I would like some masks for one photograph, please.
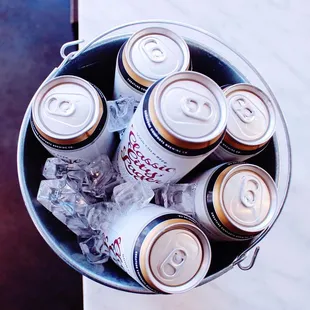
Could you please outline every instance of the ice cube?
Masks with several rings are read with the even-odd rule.
[[[86,165],[84,161],[80,161],[79,163],[76,162],[72,163],[66,162],[58,158],[48,158],[45,163],[43,170],[43,176],[47,179],[52,179],[61,178],[66,175],[70,177],[69,178],[73,180],[78,181],[78,183],[83,183],[84,179],[86,175],[85,171],[83,171],[83,169]]]
[[[73,232],[77,235],[83,237],[87,237],[91,236],[93,232],[92,231],[89,225],[85,216],[84,215],[76,214],[74,215],[66,218],[66,226]]]
[[[122,182],[122,180],[118,174],[113,167],[109,157],[105,155],[102,155],[96,159],[84,168],[87,173],[87,181],[89,185],[88,189],[90,193],[96,197],[106,200],[111,196],[114,187]]]
[[[39,189],[37,196],[37,200],[46,208],[58,219],[67,226],[71,230],[78,235],[86,236],[90,235],[91,231],[86,219],[87,214],[89,209],[87,202],[81,193],[77,192],[71,187],[68,184],[66,178],[61,178],[63,179],[45,180],[41,181]]]
[[[68,163],[67,163],[62,160],[58,158],[48,158],[45,163],[43,170],[43,176],[47,179],[51,179],[60,178],[67,173],[67,171]]]
[[[121,211],[119,206],[115,203],[111,202],[102,202],[90,206],[90,208],[87,216],[87,220],[91,229],[97,232],[104,233],[106,233],[109,227],[115,220],[117,216],[121,215]]]
[[[110,114],[108,125],[108,129],[110,132],[114,132],[119,131],[127,127],[134,113],[137,103],[133,97],[122,97],[114,101],[108,101],[108,106]]]
[[[134,182],[126,182],[119,185],[115,187],[113,191],[112,200],[116,202],[119,206],[123,212],[129,211],[133,208],[141,208],[147,205],[151,201],[154,196],[154,193],[150,186],[145,183],[141,181],[136,181]]]
[[[67,181],[70,186],[75,190],[78,191],[82,190],[83,185],[84,186],[88,186],[89,185],[87,182],[87,175],[85,171],[83,170],[72,170],[67,172]]]
[[[89,262],[93,264],[102,264],[108,261],[109,257],[109,250],[105,242],[105,235],[103,234],[96,234],[87,239],[79,238],[79,244],[83,254],[84,254]]]
[[[195,203],[194,199],[196,184],[166,184],[160,188],[155,191],[155,203],[162,206],[193,216],[194,216],[195,212],[194,203]]]

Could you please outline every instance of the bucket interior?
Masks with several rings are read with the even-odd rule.
[[[32,202],[32,208],[40,223],[53,241],[65,253],[66,259],[61,255],[63,259],[83,274],[101,283],[124,290],[144,293],[148,292],[141,287],[122,270],[111,262],[104,265],[104,270],[88,263],[81,253],[77,241],[76,236],[43,207],[37,202],[36,197],[40,182],[43,178],[42,171],[46,158],[51,157],[41,144],[37,140],[33,134],[29,124],[25,133],[23,149],[24,155],[23,159],[24,173],[27,190]],[[112,98],[115,64],[118,51],[126,38],[123,37],[105,42],[85,52],[71,61],[57,75],[77,75],[91,82],[101,89],[108,100]],[[191,54],[193,70],[204,74],[208,76],[221,86],[227,84],[246,82],[245,78],[229,64],[201,46],[188,42]],[[212,249],[212,264],[206,277],[214,275],[231,264],[243,251],[249,247],[250,241],[211,243]],[[264,151],[257,156],[248,161],[264,168],[274,179],[276,174],[276,166],[275,145],[273,139]],[[211,167],[207,162],[196,167],[192,173],[204,170]]]

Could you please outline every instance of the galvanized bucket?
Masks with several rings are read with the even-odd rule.
[[[123,42],[133,33],[145,27],[159,26],[169,28],[184,38],[189,45],[192,59],[193,70],[208,75],[220,85],[231,84],[241,82],[249,82],[259,87],[267,93],[276,106],[277,122],[275,135],[272,141],[264,151],[250,161],[259,165],[269,172],[276,182],[279,190],[280,213],[283,207],[287,196],[291,175],[291,154],[290,143],[287,128],[280,108],[269,87],[260,75],[248,61],[213,35],[201,29],[171,21],[154,21],[142,21],[123,25],[108,31],[96,38],[79,51],[65,55],[65,51],[68,46],[79,44],[81,40],[64,44],[60,51],[64,60],[59,67],[54,69],[47,79],[60,75],[71,74],[79,76],[97,85],[104,93],[108,100],[112,97],[113,85],[113,80],[117,53]],[[20,187],[26,206],[31,217],[38,230],[49,245],[64,261],[82,274],[100,283],[117,289],[135,293],[150,293],[132,279],[111,261],[104,265],[104,271],[88,263],[80,253],[75,234],[71,232],[51,214],[37,202],[36,197],[39,185],[42,178],[41,172],[46,158],[50,156],[37,140],[33,134],[29,124],[30,106],[26,112],[21,128],[18,145],[17,163]],[[220,276],[236,266],[246,271],[252,267],[259,249],[258,244],[275,224],[273,223],[255,239],[251,241],[223,243],[212,243],[213,258],[210,270],[200,285],[204,284]],[[241,263],[253,247],[256,247],[250,264],[246,266]]]

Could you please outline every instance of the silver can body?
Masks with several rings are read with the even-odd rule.
[[[210,239],[221,241],[236,241],[236,237],[231,236],[231,232],[227,231],[226,227],[219,221],[216,215],[214,208],[212,208],[212,203],[208,206],[206,202],[206,188],[208,185],[213,174],[217,171],[219,167],[218,166],[212,169],[211,169],[204,173],[192,181],[196,183],[195,196],[194,201],[196,218],[199,222],[203,228],[205,232]],[[225,167],[225,164],[221,165]]]
[[[168,182],[177,182],[210,154],[211,154],[222,140],[226,124],[226,102],[221,90],[212,80],[198,73],[186,71],[172,75],[154,84],[146,92],[122,138],[114,159],[115,166],[124,180],[140,180],[146,182],[153,188],[157,188]],[[209,100],[207,108],[204,100]],[[213,99],[206,99],[208,95]],[[162,114],[160,109],[165,110]]]
[[[97,87],[78,77],[72,76],[61,76],[50,81],[41,88],[34,97],[32,101],[32,109],[31,126],[36,137],[47,150],[53,155],[67,161],[73,161],[78,162],[82,161],[89,162],[103,153],[111,157],[114,153],[115,149],[114,133],[108,131],[109,112],[104,94]]]
[[[257,155],[266,148],[268,144],[265,145],[253,151],[247,151],[238,149],[222,141],[221,143],[213,153],[209,156],[208,160],[210,160],[216,162],[229,162],[234,161],[241,162],[245,161],[250,158]]]
[[[83,144],[75,145],[76,144],[69,145],[65,145],[54,143],[48,140],[41,135],[36,129],[32,120],[31,125],[34,133],[37,138],[50,154],[66,161],[77,162],[90,162],[99,156],[103,154],[107,155],[111,158],[115,151],[115,137],[113,133],[109,132],[105,126],[101,129],[98,129],[98,134],[90,139],[86,140]]]
[[[147,88],[147,87],[137,84],[134,80],[129,77],[125,70],[122,66],[122,64],[119,64],[120,60],[119,58],[122,50],[118,53],[116,64],[114,81],[113,98],[117,99],[121,97],[134,97],[134,98],[137,102],[138,103],[141,99]],[[120,71],[122,69],[122,74]]]
[[[224,138],[220,145],[210,158],[211,160],[219,162],[238,161],[244,161],[258,154],[266,148],[275,130],[275,110],[272,102],[264,92],[255,86],[248,84],[235,84],[224,88],[224,93],[226,97],[229,111],[226,133]]]
[[[267,172],[257,166],[232,162],[223,164],[209,170],[192,180],[196,185],[194,201],[196,218],[202,226],[209,238],[220,241],[236,241],[249,240],[255,237],[265,228],[270,225],[277,213],[278,208],[277,203],[277,189],[275,183]]]
[[[149,129],[143,120],[143,107],[141,103],[137,109],[130,124],[123,135],[122,139],[115,155],[114,162],[117,170],[125,181],[136,180],[141,180],[147,182],[153,189],[161,186],[165,183],[178,181],[202,161],[211,152],[196,156],[178,155],[176,151],[182,154],[182,150],[174,146],[175,152],[170,151],[169,147],[160,142],[155,140]]]
[[[181,71],[188,70],[190,66],[190,55],[188,47],[185,41],[180,37],[169,29],[158,27],[149,27],[141,30],[131,36],[123,45],[118,53],[116,63],[114,85],[113,98],[133,96],[138,104],[147,88],[157,81],[172,73]]]
[[[141,285],[151,291],[156,292],[177,293],[186,291],[195,286],[200,282],[205,275],[209,267],[211,260],[211,249],[207,238],[196,225],[193,219],[181,213],[151,204],[144,208],[133,211],[126,215],[121,215],[108,230],[106,238],[106,243],[109,249],[112,260],[128,274]],[[164,269],[170,271],[176,268],[174,273],[164,277],[163,282],[156,280],[156,274],[159,266],[164,266]],[[194,237],[199,244],[199,257],[192,255],[191,248],[196,245],[192,243],[186,238],[186,234],[195,235],[199,238]],[[187,274],[187,283],[170,283],[173,279],[174,274],[179,275],[181,274]],[[178,252],[185,255],[184,265],[180,260],[175,262],[171,261],[172,256]],[[185,263],[190,263],[191,258],[196,262],[196,268],[191,275],[191,266]],[[170,249],[164,253],[163,244]],[[155,243],[162,238],[165,238],[158,244]],[[180,238],[180,234],[184,234],[185,238]],[[188,278],[188,271],[190,275]]]
[[[152,291],[155,289],[145,282],[141,273],[138,263],[136,259],[139,254],[136,250],[135,246],[138,237],[141,232],[150,222],[163,216],[172,214],[172,217],[178,218],[179,215],[175,212],[161,207],[147,207],[136,212],[126,215],[120,217],[109,230],[106,238],[106,242],[109,246],[110,256],[115,263],[140,284]]]

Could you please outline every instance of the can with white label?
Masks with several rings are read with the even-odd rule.
[[[32,101],[32,111],[31,124],[34,134],[46,149],[53,155],[65,160],[89,162],[101,154],[105,154],[112,156],[115,149],[114,136],[107,128],[109,116],[105,97],[99,89],[84,79],[74,76],[60,76],[46,83],[36,94]]]
[[[188,70],[190,65],[190,54],[189,49],[185,41],[179,36],[172,31],[168,29],[157,27],[151,27],[139,31],[130,37],[124,44],[119,51],[116,63],[113,98],[132,96],[139,102],[148,87],[158,80],[172,73],[180,71]]]
[[[124,134],[114,159],[115,166],[124,180],[141,180],[146,182],[154,189],[165,183],[178,181],[210,154],[218,145],[222,139],[225,132],[227,114],[226,99],[220,87],[211,79],[199,73],[188,71],[173,74],[156,83],[148,89]]]
[[[209,238],[221,241],[240,241],[254,238],[258,234],[271,224],[278,212],[277,195],[277,188],[271,176],[264,170],[256,165],[237,163],[226,163],[207,171],[192,181],[196,183],[195,198],[195,210],[196,218],[202,226],[204,230]]]
[[[275,130],[276,120],[275,109],[271,101],[263,91],[253,85],[247,84],[235,84],[224,89],[224,93],[227,99],[228,109],[228,116],[226,133],[223,140],[220,145],[210,157],[210,160],[223,162],[234,161],[244,161],[256,155],[265,148],[272,137]]]
[[[106,240],[112,260],[125,271],[134,279],[143,286],[153,292],[170,293],[181,293],[189,290],[197,286],[206,275],[210,265],[211,259],[211,248],[208,240],[205,234],[198,228],[193,219],[181,213],[151,204],[144,208],[132,212],[117,219],[107,233]]]

